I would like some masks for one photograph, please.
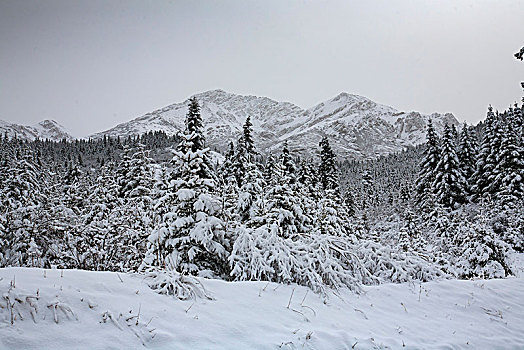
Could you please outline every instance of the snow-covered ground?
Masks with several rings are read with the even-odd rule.
[[[244,282],[234,283],[215,280],[201,280],[215,300],[180,301],[171,297],[157,294],[148,287],[141,275],[71,270],[50,270],[23,268],[0,268],[0,349],[132,349],[136,348],[167,349],[371,349],[379,348],[444,349],[524,349],[524,274],[503,280],[482,280],[470,281],[446,280],[419,284],[389,284],[364,288],[364,293],[357,295],[348,291],[332,294],[326,299],[313,293],[304,287],[262,282]],[[15,306],[9,309],[6,297]],[[517,257],[522,267],[523,255]]]

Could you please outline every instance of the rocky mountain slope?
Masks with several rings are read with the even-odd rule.
[[[406,146],[419,144],[425,141],[425,129],[428,119],[432,118],[437,132],[441,132],[445,123],[458,125],[457,119],[450,113],[425,115],[415,112],[401,112],[391,107],[378,104],[364,97],[343,93],[331,99],[306,110],[287,102],[278,102],[265,97],[245,96],[228,93],[221,90],[213,90],[195,95],[199,102],[209,146],[221,150],[225,149],[230,140],[236,140],[248,115],[251,116],[257,146],[263,152],[274,151],[278,152],[286,140],[292,151],[308,156],[314,155],[322,136],[327,135],[340,158],[370,158],[402,150]],[[92,137],[137,135],[152,130],[162,130],[169,134],[174,134],[183,129],[187,106],[187,100],[157,110],[103,132],[92,135]]]
[[[53,120],[44,120],[33,126],[25,126],[0,120],[0,132],[2,136],[6,134],[10,137],[14,137],[15,136],[22,139],[33,140],[37,138],[44,140],[47,139],[57,141],[65,139],[70,141],[74,138],[59,124]]]

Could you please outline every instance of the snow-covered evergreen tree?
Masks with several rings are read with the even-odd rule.
[[[328,138],[324,136],[320,142],[320,156],[319,175],[319,179],[323,190],[330,189],[337,190],[339,181],[336,166],[336,158],[330,146]]]
[[[145,256],[147,238],[152,228],[153,212],[151,209],[153,205],[153,199],[152,194],[154,183],[152,160],[145,149],[145,146],[139,143],[135,145],[125,145],[121,161],[116,170],[117,193],[121,201],[121,206],[117,220],[122,233],[123,253],[124,265],[126,269],[137,270],[141,264]]]
[[[319,189],[320,195],[317,206],[316,213],[314,220],[316,228],[320,234],[343,235],[348,234],[349,226],[349,214],[344,201],[341,196],[339,185],[340,180],[338,170],[336,166],[336,158],[331,148],[327,137],[323,137],[319,145],[320,147],[320,154],[319,177],[321,188]]]
[[[497,156],[497,163],[493,171],[493,178],[490,186],[495,192],[495,198],[506,204],[512,204],[524,197],[524,148],[519,141],[518,129],[515,124],[511,114],[503,127],[501,135],[502,139],[500,143],[499,153]]]
[[[231,141],[229,147],[228,152],[226,153],[224,162],[220,165],[219,170],[218,183],[220,203],[220,216],[224,223],[224,227],[226,231],[230,232],[234,230],[238,221],[237,218],[236,208],[239,189],[234,165],[235,151],[235,147],[233,141]]]
[[[272,183],[268,184],[266,195],[266,216],[265,221],[269,226],[276,225],[278,234],[282,237],[289,237],[304,231],[308,221],[308,217],[304,213],[298,189],[296,169],[295,164],[290,155],[287,143],[284,143],[283,149],[278,162],[274,165],[275,177]]]
[[[501,278],[506,277],[512,273],[508,261],[508,245],[501,240],[492,230],[489,226],[485,217],[481,216],[475,216],[472,221],[463,220],[452,237],[452,247],[449,252],[448,259],[453,263],[453,273],[460,278],[471,278],[475,277],[486,278]]]
[[[12,153],[12,162],[8,162],[8,168],[4,170],[7,175],[3,182],[3,187],[0,197],[2,207],[0,214],[2,218],[0,225],[0,266],[24,266],[30,259],[28,255],[29,243],[36,240],[36,248],[40,249],[40,244],[45,243],[45,236],[39,236],[39,228],[40,222],[39,215],[43,200],[43,187],[42,178],[35,165],[34,153],[29,150],[20,150]]]
[[[227,273],[228,267],[226,260],[229,242],[223,229],[223,222],[219,217],[220,203],[215,194],[215,181],[208,164],[207,154],[208,150],[205,146],[205,140],[202,130],[202,122],[198,102],[193,97],[190,101],[184,133],[180,136],[182,140],[174,154],[173,162],[174,171],[170,186],[171,196],[167,197],[165,205],[168,209],[162,220],[149,236],[149,249],[145,261],[145,265],[161,268],[186,274],[209,276],[222,276]]]
[[[122,253],[124,249],[124,245],[122,239],[122,228],[119,221],[122,216],[120,212],[122,205],[122,201],[118,195],[118,186],[114,177],[116,165],[112,162],[107,162],[102,168],[96,180],[89,189],[88,206],[82,218],[82,224],[85,228],[82,235],[76,245],[77,249],[76,253],[80,268],[94,270],[104,270],[117,271],[122,269],[124,262]]]
[[[435,173],[435,179],[432,185],[437,201],[448,208],[456,208],[457,206],[466,202],[466,180],[463,172],[460,167],[458,157],[455,150],[455,144],[450,127],[446,124],[442,141],[440,157]]]
[[[493,161],[493,157],[489,157],[492,152],[492,145],[495,143],[492,141],[493,135],[493,125],[495,122],[495,115],[491,106],[489,106],[484,125],[484,129],[478,157],[476,164],[476,169],[473,178],[474,184],[472,188],[477,200],[488,197],[490,196],[488,190],[490,183],[491,174],[496,165]]]
[[[243,131],[242,140],[244,144],[244,148],[246,152],[248,159],[248,161],[253,162],[256,160],[254,159],[258,152],[256,150],[255,143],[252,134],[253,133],[251,120],[250,116],[248,116],[243,126]]]
[[[431,119],[428,122],[426,140],[427,138],[426,147],[424,151],[424,156],[420,164],[420,170],[416,182],[416,193],[417,203],[423,205],[429,201],[434,191],[433,185],[436,177],[436,172],[441,152],[438,142],[439,142],[437,134],[435,132]]]
[[[468,192],[470,193],[477,160],[477,145],[475,144],[475,140],[473,136],[473,131],[464,123],[461,130],[459,139],[460,141],[457,154],[459,161],[459,165],[463,172],[466,179],[467,183]]]
[[[243,142],[243,146],[245,154],[244,163],[245,174],[240,188],[238,193],[237,212],[241,224],[252,226],[256,226],[254,222],[260,222],[260,218],[263,214],[265,209],[264,198],[263,200],[265,184],[263,176],[256,161],[256,154],[258,153],[251,135],[252,133],[250,118],[248,116],[243,128],[243,134],[240,141]]]

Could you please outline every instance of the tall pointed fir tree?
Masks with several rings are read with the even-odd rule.
[[[266,186],[274,183],[276,179],[276,172],[275,170],[276,162],[274,158],[272,153],[270,152],[267,156],[263,169],[263,173],[264,181],[266,182]]]
[[[252,136],[252,125],[250,121],[250,117],[247,118],[243,128],[243,134],[239,141],[239,145],[243,146],[244,164],[245,171],[241,186],[238,193],[237,210],[241,224],[245,224],[249,222],[250,226],[256,225],[250,221],[255,220],[259,222],[264,206],[262,199],[263,195],[263,189],[265,185],[263,177],[256,160],[257,151]]]
[[[320,155],[319,178],[323,190],[331,189],[334,190],[338,189],[338,183],[339,181],[336,166],[336,159],[334,154],[330,146],[328,138],[324,136],[321,140],[319,144],[320,148]]]
[[[66,170],[59,181],[60,185],[56,190],[54,196],[54,202],[56,203],[51,212],[55,220],[54,228],[60,236],[59,242],[56,242],[52,250],[51,263],[60,268],[75,268],[86,267],[80,263],[84,257],[83,252],[87,250],[86,239],[86,233],[90,231],[83,223],[83,216],[88,210],[91,204],[89,200],[90,192],[93,188],[93,182],[89,172],[83,170],[76,164],[69,163]]]
[[[122,228],[119,222],[121,218],[122,199],[118,195],[118,188],[115,177],[115,171],[116,165],[112,162],[106,162],[99,171],[98,177],[89,190],[88,205],[82,219],[82,224],[85,228],[82,232],[82,236],[77,245],[77,259],[81,268],[85,269],[101,271],[105,270],[114,271],[122,270],[123,264],[122,258],[123,244],[121,238]]]
[[[316,228],[319,233],[337,236],[345,235],[348,222],[348,215],[345,209],[345,204],[340,195],[339,188],[339,177],[338,170],[336,166],[336,158],[331,148],[327,137],[323,137],[319,144],[320,148],[320,154],[319,177],[321,187],[320,189],[321,195],[317,205],[315,221]]]
[[[474,131],[472,130],[464,122],[460,135],[459,140],[460,140],[457,154],[459,159],[460,168],[463,170],[467,183],[468,193],[471,193],[471,189],[477,158],[477,145],[475,144],[475,140],[473,136]]]
[[[473,184],[472,188],[475,200],[478,201],[489,197],[488,189],[490,184],[490,180],[492,172],[496,165],[493,161],[493,158],[489,156],[492,154],[492,147],[495,143],[492,141],[493,135],[493,128],[495,121],[495,115],[491,106],[489,106],[484,125],[480,147],[475,169],[475,173],[473,175]]]
[[[431,118],[428,122],[426,140],[426,146],[424,152],[424,156],[420,164],[420,168],[416,183],[416,202],[422,206],[429,204],[434,191],[433,184],[435,179],[437,166],[440,156],[440,150],[438,137],[433,127]]]
[[[153,203],[152,193],[154,185],[154,177],[152,164],[153,160],[149,157],[149,153],[143,144],[139,143],[135,145],[125,145],[121,160],[116,170],[117,192],[122,202],[121,210],[118,219],[119,224],[122,230],[122,235],[124,268],[127,270],[137,270],[142,262],[146,252],[146,246],[147,238],[152,228],[152,212],[151,208]]]
[[[459,144],[459,134],[457,129],[455,125],[453,124],[451,124],[450,127],[452,140],[453,140],[456,146]]]
[[[252,134],[253,133],[251,120],[250,116],[248,116],[243,126],[243,138],[242,138],[244,145],[245,150],[249,161],[251,162],[255,162],[254,158],[257,154],[256,148],[254,142]]]
[[[307,159],[309,160],[301,160],[297,167],[298,175],[297,179],[303,192],[303,196],[307,197],[316,202],[320,197],[319,188],[320,184],[318,176],[318,166],[314,161]]]
[[[466,202],[466,180],[463,172],[459,165],[459,161],[455,149],[455,144],[451,130],[448,124],[446,124],[442,141],[440,157],[435,174],[435,179],[433,185],[437,201],[445,207],[453,209]]]
[[[37,240],[39,244],[45,242],[45,237],[38,235],[39,220],[38,215],[43,200],[42,193],[43,184],[35,166],[34,153],[29,149],[19,150],[11,152],[12,158],[6,170],[7,176],[3,182],[3,187],[0,196],[1,205],[0,213],[3,223],[0,222],[0,267],[9,266],[25,266],[30,259],[28,251],[31,241]]]
[[[186,118],[186,128],[181,136],[181,141],[174,155],[173,161],[174,169],[170,186],[171,196],[167,197],[163,205],[168,207],[162,220],[149,237],[149,249],[145,261],[145,265],[175,271],[184,274],[207,276],[223,276],[227,274],[228,266],[226,261],[229,242],[224,231],[222,220],[218,217],[220,204],[215,194],[216,183],[210,167],[207,154],[209,150],[205,146],[205,140],[202,129],[202,121],[197,100],[193,97],[189,103],[188,112]]]
[[[510,109],[507,113],[507,119],[502,128],[500,148],[497,157],[497,163],[493,171],[494,175],[493,183],[492,187],[496,189],[495,197],[504,204],[509,205],[515,204],[519,199],[523,198],[524,192],[524,149],[519,142],[519,138],[518,131],[513,114],[514,111]]]
[[[267,206],[265,220],[264,220],[269,226],[271,230],[275,230],[280,237],[286,238],[304,231],[309,221],[303,210],[301,199],[298,194],[297,176],[295,164],[290,154],[287,142],[284,142],[283,148],[278,162],[275,163],[275,177],[268,186],[266,197],[266,202]]]

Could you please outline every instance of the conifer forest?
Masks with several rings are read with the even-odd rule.
[[[340,160],[331,148],[328,135],[322,138],[313,158],[292,156],[286,142],[280,150],[263,155],[258,151],[249,116],[245,119],[242,136],[229,142],[229,148],[223,156],[207,148],[198,101],[193,97],[188,105],[184,132],[171,138],[162,132],[150,132],[136,137],[110,138],[54,142],[47,140],[26,141],[6,136],[1,139],[1,165],[0,267],[15,266],[148,273],[155,275],[155,287],[161,292],[186,297],[187,290],[165,276],[165,272],[235,281],[256,280],[300,284],[322,293],[328,288],[346,287],[357,291],[361,286],[386,282],[427,281],[439,278],[502,278],[513,275],[508,252],[524,252],[524,115],[522,107],[516,104],[503,111],[495,111],[490,107],[484,120],[477,125],[445,126],[443,134],[437,135],[429,119],[426,144],[372,160]]]
[[[155,67],[176,51],[182,66],[183,50],[194,51],[169,84],[191,90],[196,86],[216,86],[216,80],[202,81],[210,69],[220,78],[230,63],[230,77],[251,79],[256,91],[266,91],[254,83],[267,78],[278,97],[292,80],[284,73],[298,69],[312,75],[298,81],[303,90],[316,88],[315,71],[324,70],[335,81],[347,79],[346,69],[364,89],[375,86],[378,96],[403,96],[404,81],[428,74],[427,91],[414,83],[408,100],[433,107],[425,96],[433,84],[454,84],[476,70],[454,67],[449,58],[457,54],[457,67],[464,57],[484,64],[482,54],[467,52],[472,41],[460,42],[452,51],[428,58],[409,59],[411,45],[426,48],[453,41],[446,26],[409,26],[409,41],[388,27],[386,17],[377,17],[377,31],[386,31],[387,47],[378,47],[365,59],[366,67],[350,61],[321,67],[310,64],[350,57],[356,62],[373,40],[328,43],[342,35],[335,30],[323,33],[320,56],[308,47],[293,48],[295,61],[277,49],[283,43],[317,40],[317,27],[307,35],[298,30],[286,42],[277,30],[265,40],[263,37],[266,16],[258,2],[236,4],[235,12],[209,15],[207,23],[213,29],[186,35],[194,26],[183,1],[146,3],[171,14],[167,22],[151,21],[145,2],[126,3],[139,9],[136,18],[124,11],[109,21],[124,38],[145,22],[143,47],[132,40],[117,56],[122,65],[135,64],[133,71],[117,72],[129,96],[122,97],[111,87],[88,79],[107,75],[109,54],[98,61],[98,56],[87,57],[99,65],[91,72],[66,63],[61,69],[78,71],[72,92],[63,96],[64,105],[93,110],[93,123],[100,106],[86,106],[80,96],[85,86],[104,97],[113,128],[74,138],[54,119],[31,126],[0,120],[0,349],[524,349],[524,98],[498,109],[500,99],[495,102],[478,95],[486,111],[475,117],[457,119],[451,112],[427,114],[385,106],[365,97],[343,92],[306,110],[292,103],[212,89],[122,123],[110,103],[134,106],[138,85],[146,103],[154,103]],[[98,29],[88,18],[103,20],[116,2],[76,2],[59,6],[65,24],[70,15],[84,5],[98,9],[75,19]],[[60,41],[67,31],[30,34],[52,36],[59,55],[89,52],[92,42],[75,33],[73,42]],[[5,52],[6,9],[37,11],[37,4],[0,3],[0,69]],[[232,41],[252,38],[241,50],[220,46],[228,28],[241,22],[249,33],[240,32]],[[356,31],[361,9],[382,13],[378,5],[332,4],[351,7],[353,19],[331,25]],[[184,33],[184,50],[162,44],[159,51],[150,48],[166,40],[152,33]],[[377,75],[394,72],[384,78],[384,87],[375,81],[367,85],[358,80],[370,66]],[[319,11],[315,2],[295,6],[316,9],[294,24],[305,30]],[[522,70],[524,48],[503,55]],[[445,91],[434,96],[437,103],[471,95]],[[261,61],[251,60],[247,68],[238,63],[250,60],[251,49],[267,50]],[[431,70],[445,60],[448,74],[441,82]],[[499,69],[485,73],[485,80],[500,88]],[[93,43],[104,42],[113,32],[100,29]],[[264,63],[280,59],[278,68],[266,73]],[[524,82],[509,76],[524,97]],[[35,100],[43,115],[49,114],[46,104]],[[294,20],[284,10],[281,24]],[[13,74],[16,79],[26,79],[34,73]],[[74,118],[82,118],[64,108],[73,125]],[[256,16],[242,17],[254,5]],[[125,79],[142,77],[135,87]],[[11,67],[24,64],[23,53]],[[491,5],[476,3],[471,12]],[[439,13],[423,14],[429,21]],[[54,96],[54,90],[38,92]]]

